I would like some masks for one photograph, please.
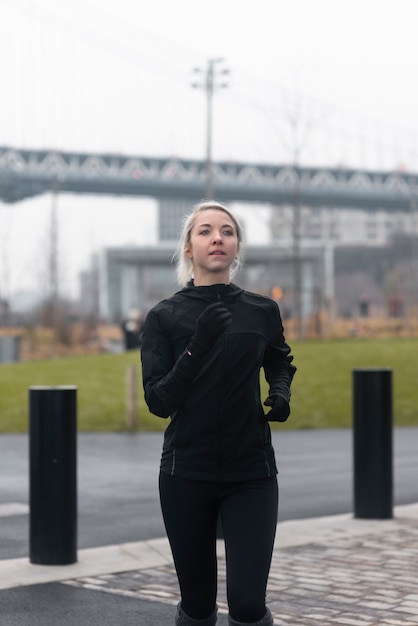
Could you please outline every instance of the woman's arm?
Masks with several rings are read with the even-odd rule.
[[[170,330],[162,328],[157,312],[153,309],[147,317],[144,329],[141,354],[142,362],[145,399],[151,411],[162,417],[167,417],[173,413],[184,399],[189,391],[193,381],[199,371],[206,356],[221,335],[225,332],[231,321],[231,314],[221,302],[215,302],[205,308],[198,318],[189,344],[179,357],[173,356]],[[174,319],[171,312],[170,320]]]
[[[156,311],[150,311],[145,321],[141,351],[142,372],[145,400],[151,412],[163,418],[169,417],[179,406],[186,396],[195,377],[202,365],[202,360],[187,349],[176,359],[172,351],[172,347],[169,332],[161,327]]]
[[[290,346],[286,343],[280,312],[277,306],[274,304],[272,326],[272,333],[265,351],[263,362],[263,366],[266,380],[269,385],[269,397],[282,396],[288,401],[290,400],[290,388],[293,377],[296,371],[296,367],[292,363],[293,359]]]

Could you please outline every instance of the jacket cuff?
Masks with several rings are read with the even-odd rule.
[[[187,353],[191,356],[194,356],[200,359],[206,355],[208,351],[208,348],[197,339],[193,336],[189,344],[186,349]]]

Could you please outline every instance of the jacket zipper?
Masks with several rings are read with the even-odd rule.
[[[217,467],[217,476],[220,480],[222,470],[223,462],[222,430],[221,413],[220,407],[221,407],[223,393],[224,383],[226,376],[226,372],[228,340],[228,336],[226,332],[223,339],[223,355],[222,364],[221,381],[219,386],[218,399],[217,422],[217,461],[216,459]],[[217,299],[221,300],[220,294],[217,294]]]

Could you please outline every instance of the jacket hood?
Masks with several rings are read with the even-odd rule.
[[[239,296],[244,290],[233,283],[227,284],[217,284],[206,286],[194,286],[192,279],[188,284],[188,285],[174,295],[180,295],[192,299],[197,299],[202,300],[202,298],[207,299],[209,303],[216,299],[227,300],[232,300]]]

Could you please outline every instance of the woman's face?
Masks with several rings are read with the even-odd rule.
[[[218,209],[207,209],[197,214],[191,232],[190,241],[185,251],[186,256],[192,260],[194,275],[194,282],[195,286],[219,283],[229,283],[230,268],[239,251],[239,245],[237,231],[234,223],[226,212]]]

